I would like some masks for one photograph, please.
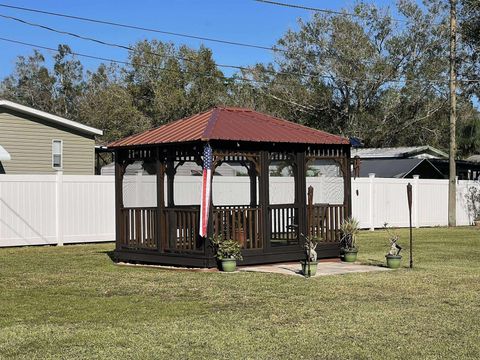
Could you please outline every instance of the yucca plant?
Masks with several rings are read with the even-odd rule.
[[[357,237],[359,233],[359,221],[352,217],[346,219],[342,222],[340,226],[340,230],[342,235],[341,240],[341,248],[347,251],[356,250],[357,248]]]

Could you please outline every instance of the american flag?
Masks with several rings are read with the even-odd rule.
[[[211,182],[212,170],[213,156],[212,149],[208,143],[204,146],[203,161],[203,169],[202,186],[201,197],[200,220],[200,230],[199,232],[201,237],[207,237],[207,229],[209,213],[211,198]]]

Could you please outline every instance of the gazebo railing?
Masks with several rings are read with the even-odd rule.
[[[216,236],[221,235],[226,239],[233,239],[238,241],[241,245],[243,249],[261,249],[263,246],[261,231],[261,211],[259,208],[247,206],[215,206],[213,209],[213,232]]]
[[[163,214],[155,207],[134,207],[121,209],[122,223],[120,235],[120,246],[125,249],[177,252],[200,253],[204,251],[203,241],[199,241],[199,218],[200,210],[198,206],[176,206],[162,209]],[[260,208],[247,206],[213,206],[213,235],[223,234],[224,238],[237,240],[244,250],[263,249],[264,241],[262,234],[262,212]],[[322,242],[331,243],[339,242],[341,237],[340,226],[345,217],[346,211],[346,206],[341,204],[313,204],[309,235]],[[268,231],[272,246],[280,245],[294,245],[299,243],[297,225],[298,208],[291,204],[268,205],[270,227]],[[158,219],[159,213],[163,216]]]
[[[165,215],[165,225],[161,237],[164,242],[164,250],[174,252],[204,252],[200,244],[198,244],[199,222],[200,211],[199,206],[175,206],[177,207],[166,208],[164,209]]]
[[[311,237],[320,241],[330,243],[339,242],[341,238],[340,227],[341,224],[345,218],[346,212],[346,206],[342,204],[314,204],[312,209],[313,213],[311,217],[312,222],[310,225],[310,235]]]
[[[121,240],[121,247],[130,249],[143,250],[158,250],[161,248],[165,251],[204,252],[197,244],[199,225],[199,207],[180,207],[166,208],[162,209],[163,215],[160,219],[156,218],[159,214],[156,207],[134,207],[124,208],[121,210],[122,220],[122,227],[120,236]],[[157,228],[160,223],[160,229]]]
[[[295,245],[299,243],[298,228],[298,206],[291,204],[277,204],[275,205],[269,205],[269,211],[270,227],[269,232],[272,246]]]
[[[157,232],[156,218],[157,218],[157,207],[150,207],[140,208],[136,207],[134,208],[124,208],[121,210],[122,222],[122,226],[120,236],[121,242],[121,246],[132,249],[139,249],[154,250],[158,249],[157,238],[156,236]]]

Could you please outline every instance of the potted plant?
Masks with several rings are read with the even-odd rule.
[[[399,254],[402,249],[401,245],[396,244],[399,239],[399,235],[395,233],[390,229],[388,228],[385,222],[384,227],[389,237],[390,245],[390,249],[387,255],[385,255],[387,263],[387,267],[392,269],[396,269],[400,267],[402,256]]]
[[[211,238],[211,242],[214,247],[216,253],[215,254],[216,258],[220,261],[222,271],[227,272],[232,272],[236,271],[237,260],[243,260],[241,252],[241,247],[237,240],[230,239],[224,239],[222,234]]]
[[[305,243],[304,247],[306,256],[305,260],[301,261],[302,273],[308,277],[316,275],[318,264],[317,257],[317,253],[315,250],[317,245],[317,241],[311,240],[307,237],[305,237]]]
[[[357,245],[357,238],[359,231],[359,221],[352,217],[344,220],[340,226],[340,230],[342,235],[340,243],[341,249],[341,255],[345,262],[356,262],[358,250]]]

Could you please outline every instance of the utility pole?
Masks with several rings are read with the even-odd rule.
[[[455,161],[456,155],[456,81],[457,77],[456,64],[456,34],[457,30],[456,17],[456,10],[457,0],[450,0],[450,82],[450,128],[449,163],[449,179],[448,212],[448,226],[456,226],[456,165]]]

